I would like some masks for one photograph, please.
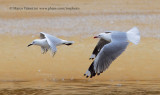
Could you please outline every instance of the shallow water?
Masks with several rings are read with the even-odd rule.
[[[71,79],[67,79],[65,80],[56,80],[52,81],[34,82],[1,82],[0,89],[0,94],[3,95],[9,94],[10,95],[43,95],[45,94],[50,95],[65,94],[63,95],[80,94],[92,94],[118,95],[152,95],[150,94],[159,95],[160,93],[160,82],[158,81],[113,81],[115,80],[109,81],[96,81],[76,79],[70,80]]]
[[[53,0],[54,3],[49,0],[45,2],[41,0],[33,0],[32,2],[27,0],[15,0],[16,2],[9,0],[0,1],[0,67],[0,95],[14,94],[17,95],[42,95],[47,94],[51,95],[56,94],[104,94],[115,95],[119,94],[124,95],[152,95],[150,94],[159,95],[160,93],[160,58],[159,60],[160,52],[160,21],[159,0],[150,1],[148,0],[136,0],[132,1],[124,0],[102,0],[99,2],[92,0],[83,0],[79,1],[71,0],[67,2],[64,0]],[[141,36],[141,42],[137,45],[129,44],[125,52],[115,60],[107,70],[99,76],[97,76],[91,79],[86,79],[83,75],[88,68],[92,61],[89,58],[98,40],[93,38],[96,34],[109,30],[115,30],[125,32],[136,25],[139,28]],[[39,38],[39,32],[45,32],[67,40],[72,40],[76,42],[71,46],[60,46],[55,56],[52,58],[49,53],[42,55],[39,47],[34,46],[29,48],[26,46],[33,40]],[[12,10],[8,8],[12,6],[22,7],[27,6],[47,7],[51,6],[58,7],[68,7],[72,6],[81,8],[80,10],[68,11],[28,11],[24,10],[20,11]]]

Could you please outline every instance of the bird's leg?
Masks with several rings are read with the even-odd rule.
[[[46,53],[48,51],[47,47],[46,49]]]
[[[41,53],[44,54],[45,52],[45,48],[41,47]]]
[[[53,58],[54,56],[56,53],[57,52],[53,52],[52,55]]]
[[[41,53],[44,54],[46,52],[43,50],[41,50]]]

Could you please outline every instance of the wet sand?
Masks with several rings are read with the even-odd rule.
[[[159,85],[160,87],[160,82],[158,81],[96,81],[78,80],[59,80],[59,81],[52,82],[54,81],[42,82],[14,82],[1,83],[0,90],[1,88],[0,93],[2,95],[13,95],[11,94],[20,95],[45,95],[57,95],[61,94],[65,95],[86,94],[106,95],[128,95],[156,95],[160,94]]]
[[[40,95],[47,94],[51,95],[54,94],[75,94],[79,93],[84,94],[111,94],[115,95],[120,94],[132,95],[139,94],[137,95],[148,94],[160,94],[159,90],[160,68],[159,60],[160,52],[160,21],[159,0],[150,1],[148,0],[136,0],[132,1],[124,0],[102,0],[99,2],[95,0],[80,0],[76,1],[72,0],[45,0],[47,1],[39,0],[30,1],[26,0],[6,0],[4,1],[0,1],[0,44],[1,42],[0,51],[0,94],[4,95],[9,94],[25,95],[28,94],[32,95],[36,94]],[[90,65],[92,61],[89,58],[98,40],[99,39],[93,39],[93,36],[101,32],[108,30],[116,30],[125,32],[135,26],[139,27],[142,39],[139,45],[130,44],[124,53],[113,62],[109,68],[103,73],[101,75],[91,79],[86,79],[83,75]],[[34,39],[39,38],[39,32],[46,32],[61,38],[77,42],[71,46],[62,46],[58,47],[58,51],[54,57],[51,57],[49,53],[42,55],[40,47],[34,46],[28,48],[27,45]],[[34,7],[43,8],[54,7],[59,8],[74,7],[80,9],[74,10],[14,10],[8,9],[11,7]]]

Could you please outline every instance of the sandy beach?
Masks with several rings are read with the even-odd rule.
[[[93,0],[76,0],[78,1],[70,0],[25,0],[6,0],[4,1],[0,1],[0,44],[1,42],[0,51],[0,81],[2,84],[0,93],[5,95],[6,93],[10,94],[16,92],[24,92],[28,93],[32,90],[34,92],[38,92],[37,87],[47,90],[50,89],[51,85],[56,85],[56,89],[65,88],[60,90],[53,90],[58,94],[65,94],[61,92],[70,91],[69,94],[84,91],[77,89],[74,92],[70,89],[67,90],[64,86],[65,82],[68,88],[70,83],[75,88],[79,88],[82,84],[85,90],[88,86],[92,87],[93,86],[101,87],[102,84],[107,84],[102,86],[101,90],[105,90],[109,86],[114,89],[107,89],[107,91],[114,91],[110,93],[116,95],[114,88],[123,87],[120,85],[127,85],[127,87],[133,83],[133,86],[139,88],[145,84],[146,84],[148,88],[143,88],[145,93],[153,94],[154,91],[145,92],[154,85],[157,91],[159,85],[160,71],[159,57],[160,55],[160,21],[159,0],[150,1],[148,0],[136,0],[132,1],[126,0],[103,0],[99,1]],[[139,45],[129,44],[125,52],[113,62],[109,68],[104,73],[97,77],[90,79],[86,79],[83,75],[86,71],[92,62],[89,58],[94,48],[98,41],[98,39],[92,39],[97,34],[109,30],[115,30],[125,32],[136,25],[139,29],[141,34],[141,40]],[[41,50],[39,46],[26,47],[31,41],[39,38],[39,32],[45,32],[56,36],[63,39],[76,41],[72,46],[65,46],[57,47],[58,51],[54,57],[51,57],[49,52],[46,54],[41,54]],[[98,90],[92,88],[82,94],[91,94],[90,90]],[[122,95],[135,91],[130,89],[128,93],[124,93],[126,90],[122,90]],[[31,88],[31,90],[21,89],[22,88]],[[14,90],[4,90],[9,88]],[[143,81],[153,81],[151,82],[145,82]],[[15,90],[17,86],[19,90]],[[95,94],[103,94],[98,92]],[[48,93],[52,95],[56,93]],[[44,81],[44,84],[40,83]],[[33,86],[36,86],[33,90]],[[136,92],[139,94],[142,92]],[[134,95],[136,93],[130,93]],[[121,89],[126,89],[125,87]],[[75,87],[75,83],[77,83]]]

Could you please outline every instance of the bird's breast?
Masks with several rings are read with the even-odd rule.
[[[48,44],[47,40],[43,42],[43,47],[49,48],[49,44]]]

